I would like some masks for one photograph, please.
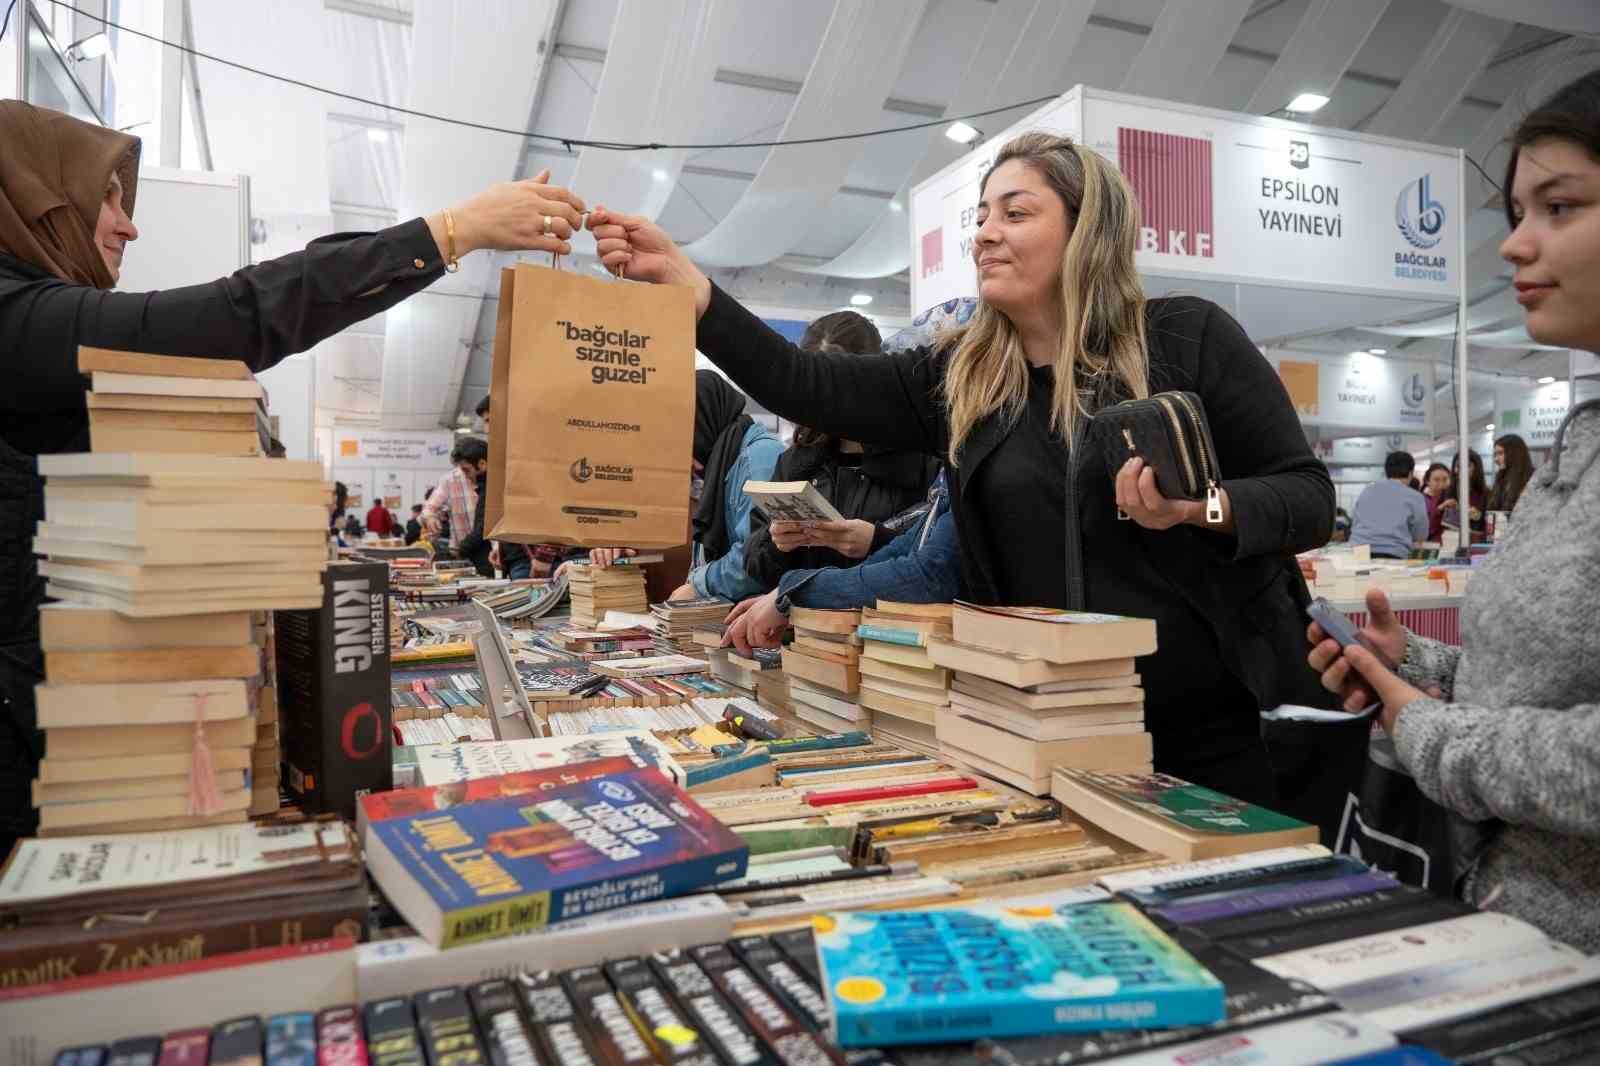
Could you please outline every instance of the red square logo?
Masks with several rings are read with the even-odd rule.
[[[1136,193],[1140,215],[1139,251],[1191,257],[1214,258],[1212,145],[1210,140],[1138,129],[1118,128],[1118,156],[1120,168]]]
[[[942,227],[937,227],[921,236],[921,277],[926,278],[943,270],[943,246]]]

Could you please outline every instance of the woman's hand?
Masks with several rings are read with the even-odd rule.
[[[1483,517],[1483,513],[1480,508],[1473,506],[1469,506],[1469,519],[1472,523],[1481,521]]]
[[[1314,622],[1308,626],[1307,637],[1313,647],[1308,655],[1308,664],[1320,674],[1322,686],[1330,692],[1343,695],[1343,708],[1350,713],[1360,712],[1383,697],[1375,684],[1369,684],[1366,670],[1352,674],[1353,659]],[[1393,613],[1386,592],[1372,588],[1366,595],[1369,623],[1359,631],[1363,639],[1394,663],[1402,662],[1406,653],[1407,633]],[[1360,648],[1377,668],[1400,684],[1406,684],[1384,667],[1366,648]]]
[[[697,598],[697,594],[694,589],[691,583],[685,582],[676,589],[669,595],[668,600],[672,601],[691,600]]]
[[[779,647],[784,632],[788,626],[788,618],[777,609],[777,589],[766,594],[743,601],[730,614],[723,645],[733,644],[743,656],[751,656],[753,647]]]
[[[637,549],[622,547],[593,548],[590,553],[590,564],[603,569],[613,565],[619,559],[636,555]]]
[[[458,259],[478,249],[548,252],[563,255],[571,254],[569,238],[582,227],[583,201],[567,189],[547,184],[550,173],[547,168],[530,180],[496,184],[452,210],[455,231],[453,248]],[[450,243],[442,211],[426,220],[443,257],[448,258]]]
[[[1457,508],[1459,502],[1455,497],[1447,496],[1440,501],[1438,505],[1441,510],[1453,510]]]
[[[1133,457],[1124,464],[1114,480],[1116,506],[1131,519],[1146,529],[1165,530],[1185,523],[1220,532],[1233,532],[1233,518],[1226,490],[1218,489],[1223,519],[1219,522],[1207,522],[1206,517],[1206,501],[1175,500],[1164,497],[1157,486],[1153,468],[1147,467],[1142,458]]]
[[[589,214],[587,225],[596,240],[597,253],[607,269],[615,271],[621,268],[626,278],[655,283],[686,285],[694,290],[697,317],[706,311],[710,297],[710,282],[661,228],[645,217],[620,214],[598,206]]]
[[[1343,660],[1349,663],[1368,687],[1375,692],[1382,705],[1379,721],[1392,737],[1400,712],[1413,701],[1427,697],[1441,698],[1443,693],[1436,687],[1425,693],[1406,682],[1384,666],[1372,652],[1358,644],[1344,650]]]
[[[778,550],[786,553],[807,545],[809,523],[796,521],[774,521],[769,526],[769,531],[773,544]]]

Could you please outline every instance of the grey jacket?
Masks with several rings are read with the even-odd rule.
[[[1460,649],[1411,635],[1400,675],[1418,688],[1440,687],[1444,699],[1417,699],[1401,710],[1394,732],[1395,748],[1425,794],[1470,821],[1502,820],[1505,824],[1476,862],[1464,886],[1469,903],[1519,917],[1590,953],[1600,952],[1600,584],[1600,400],[1575,407],[1563,425],[1550,460],[1536,473],[1517,505],[1508,537],[1474,575],[1462,605]]]

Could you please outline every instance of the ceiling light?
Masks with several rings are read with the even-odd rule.
[[[455,433],[460,434],[469,434],[471,431],[470,427],[459,427],[455,429]]]
[[[657,182],[665,182],[669,180],[670,174],[665,169],[659,168],[654,168],[651,174],[653,180]]]
[[[1549,385],[1555,383],[1557,379],[1553,376],[1544,376],[1537,379],[1537,383],[1540,385]]]
[[[1387,349],[1383,348],[1375,348],[1377,347],[1367,349],[1368,354],[1376,356],[1382,356],[1387,354]]]
[[[1286,110],[1295,113],[1308,114],[1318,111],[1328,103],[1331,98],[1322,94],[1310,92],[1303,92],[1298,95],[1287,105]]]
[[[904,209],[903,205],[897,200],[891,200],[888,206],[891,211],[897,213],[902,212]]]
[[[98,31],[70,45],[67,50],[68,55],[81,59],[97,59],[107,54],[110,49],[109,38],[106,32]]]
[[[850,299],[851,305],[857,307],[863,307],[871,304],[873,298],[869,293],[859,292],[852,295]]]
[[[387,144],[390,139],[390,133],[388,129],[380,127],[369,127],[366,132],[369,142],[376,144]]]
[[[1485,427],[1485,431],[1492,431],[1496,428],[1494,423],[1488,423]]]
[[[945,130],[945,136],[951,140],[961,144],[970,144],[981,135],[981,131],[963,121],[955,121]]]

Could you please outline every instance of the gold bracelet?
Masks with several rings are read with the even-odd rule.
[[[446,208],[443,213],[445,222],[447,242],[446,270],[453,273],[459,271],[459,262],[455,249],[455,230],[452,212]]]

